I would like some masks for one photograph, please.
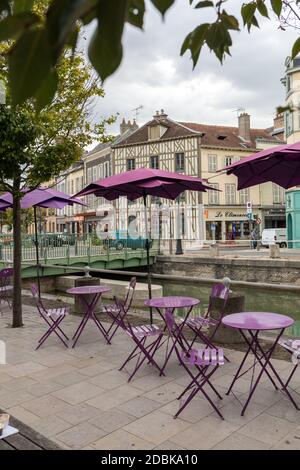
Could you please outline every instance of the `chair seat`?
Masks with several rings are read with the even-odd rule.
[[[140,338],[151,336],[154,336],[162,333],[161,329],[158,326],[154,325],[141,325],[143,326],[132,327],[131,329],[129,328],[126,329],[126,333],[131,337],[136,336]]]
[[[300,350],[300,340],[298,339],[280,339],[278,342],[278,344],[282,346],[285,349],[293,353],[294,352],[299,352]]]
[[[189,351],[182,351],[181,356],[182,360],[186,363],[190,365],[205,366],[209,366],[224,365],[224,352],[222,348],[204,348],[202,349],[192,349]]]
[[[48,309],[47,308],[46,313],[48,317],[54,316],[58,317],[61,316],[65,316],[69,314],[69,311],[67,307],[60,307],[62,308]]]
[[[1,286],[0,289],[0,293],[3,292],[9,291],[13,290],[13,285],[8,285],[4,286]]]
[[[198,329],[205,326],[214,325],[216,324],[216,321],[214,319],[210,318],[205,318],[200,316],[198,317],[192,317],[187,320],[186,324],[191,327],[194,328]]]
[[[100,312],[105,313],[111,312],[112,313],[119,313],[120,310],[116,305],[112,304],[108,304],[110,305],[105,305],[101,306],[100,311]]]

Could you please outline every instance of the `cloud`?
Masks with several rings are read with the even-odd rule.
[[[188,53],[182,57],[178,54],[186,34],[196,27],[198,22],[213,20],[208,9],[195,10],[190,7],[187,1],[177,0],[168,13],[163,23],[158,12],[148,2],[144,32],[127,25],[124,37],[124,57],[120,69],[104,83],[106,95],[104,99],[99,99],[95,112],[98,117],[118,113],[121,118],[131,119],[135,117],[134,108],[144,105],[138,116],[138,123],[142,124],[149,120],[157,109],[163,108],[172,119],[217,124],[236,125],[236,109],[242,107],[250,113],[253,127],[267,127],[272,125],[275,108],[284,102],[284,89],[280,81],[284,73],[284,62],[297,35],[295,30],[280,32],[275,18],[270,21],[259,18],[261,29],[253,28],[250,35],[245,30],[240,33],[233,33],[234,44],[231,57],[226,58],[224,65],[220,65],[216,58],[208,50],[204,50],[194,71]],[[228,2],[227,10],[237,9],[237,3]],[[114,125],[110,131],[118,133],[118,125]]]

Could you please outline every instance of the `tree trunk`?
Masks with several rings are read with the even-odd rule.
[[[22,317],[22,309],[21,286],[21,260],[22,256],[21,233],[21,210],[19,188],[19,183],[16,179],[14,182],[13,205],[13,239],[14,243],[13,248],[13,259],[14,279],[13,302],[13,318],[12,327],[19,327],[23,326]]]

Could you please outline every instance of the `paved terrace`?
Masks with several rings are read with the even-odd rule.
[[[0,409],[5,410],[65,449],[166,449],[300,449],[300,415],[280,392],[273,391],[266,379],[259,387],[244,417],[240,416],[241,408],[236,398],[225,396],[226,389],[241,358],[241,352],[225,350],[232,362],[220,368],[212,381],[224,397],[220,404],[225,421],[219,419],[206,400],[200,398],[194,399],[180,417],[174,420],[173,415],[178,408],[177,398],[187,381],[186,373],[178,366],[175,355],[168,365],[166,377],[160,377],[151,366],[145,366],[132,382],[128,385],[126,372],[119,372],[118,367],[131,348],[131,340],[121,332],[115,338],[112,346],[106,346],[91,324],[87,326],[76,348],[67,350],[53,337],[39,351],[34,350],[37,341],[44,331],[44,324],[38,317],[34,307],[24,305],[25,328],[12,330],[8,325],[10,314],[6,312],[0,319],[0,339],[7,342],[7,365],[0,365]],[[242,400],[249,388],[250,378],[241,378],[237,385],[237,397]],[[64,328],[71,336],[79,322],[79,317],[71,316],[64,322]],[[287,376],[291,368],[291,362],[274,360],[283,377]],[[300,371],[296,375],[293,384],[300,393]]]

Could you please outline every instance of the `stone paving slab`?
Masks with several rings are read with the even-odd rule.
[[[131,350],[132,344],[128,336],[118,331],[111,346],[105,344],[104,339],[98,335],[94,324],[88,324],[76,347],[67,349],[53,336],[36,352],[37,339],[45,332],[45,324],[40,320],[33,306],[24,305],[24,328],[13,329],[8,326],[11,314],[7,311],[0,319],[0,340],[6,341],[7,353],[7,365],[0,365],[0,407],[65,449],[161,449],[165,450],[198,449],[300,449],[300,415],[280,391],[275,391],[267,376],[260,384],[244,417],[240,417],[241,403],[245,402],[251,381],[251,373],[244,376],[235,388],[235,395],[226,395],[227,388],[243,356],[243,352],[226,350],[226,354],[231,360],[218,370],[212,381],[224,399],[216,401],[226,420],[221,420],[201,393],[192,401],[177,419],[172,418],[180,406],[177,398],[189,381],[184,369],[179,366],[175,354],[171,359],[166,372],[166,377],[159,377],[157,371],[145,363],[135,378],[127,384],[128,371],[118,371],[120,366]],[[64,330],[71,338],[80,320],[79,316],[69,316],[64,323]],[[292,366],[291,362],[275,359],[274,363],[282,376],[287,378]],[[300,369],[295,375],[292,385],[300,392]],[[160,351],[156,359],[162,362],[164,352]],[[300,396],[296,394],[295,399],[300,403]]]

